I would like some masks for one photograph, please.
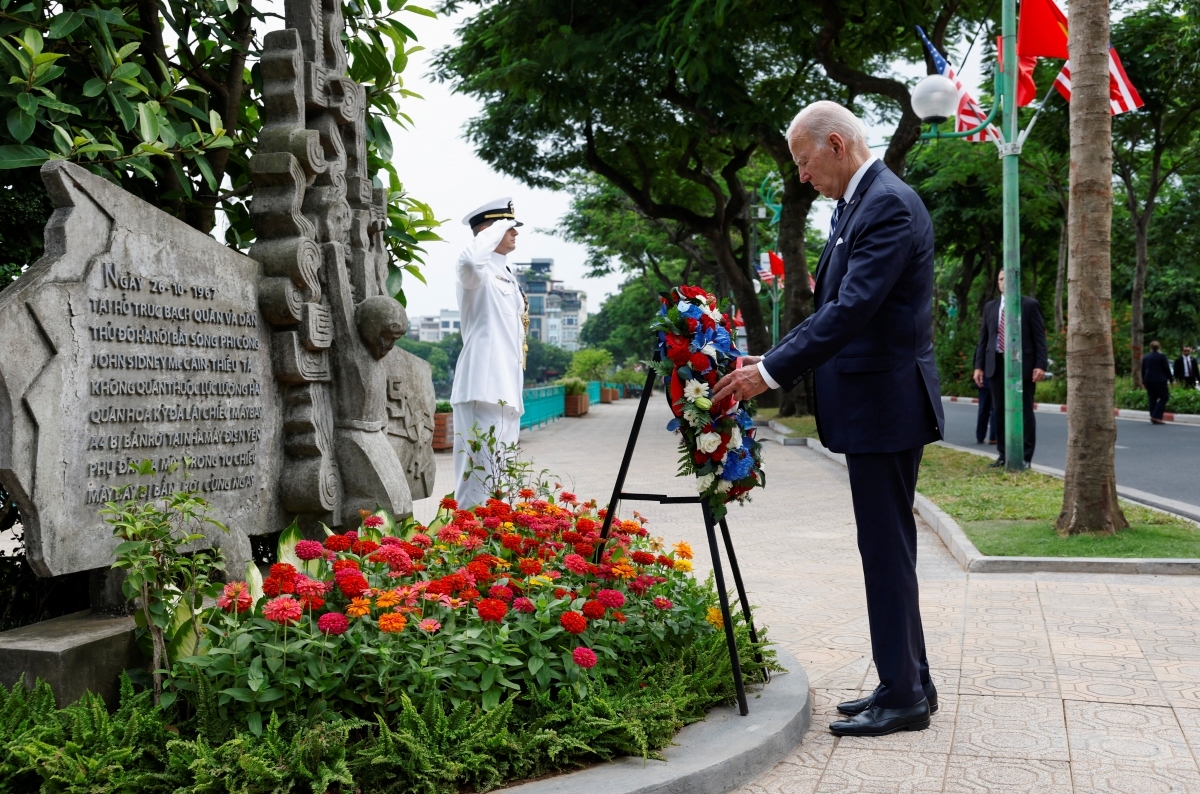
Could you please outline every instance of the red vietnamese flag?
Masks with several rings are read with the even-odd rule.
[[[780,256],[773,251],[769,252],[770,271],[776,277],[782,279],[785,274],[784,262]]]
[[[1037,90],[1033,75],[1033,71],[1036,66],[1037,57],[1019,54],[1018,59],[1017,90],[1017,107],[1027,106],[1037,98]],[[996,41],[998,62],[1003,72],[1003,37],[997,37]]]
[[[1068,25],[1067,16],[1056,0],[1022,0],[1018,25],[1017,44],[1017,52],[1020,57],[1044,57],[1068,59]]]

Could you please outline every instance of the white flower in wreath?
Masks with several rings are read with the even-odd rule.
[[[707,306],[702,309],[705,314],[716,323],[720,323],[722,319],[722,313],[716,308]]]
[[[720,493],[727,493],[731,488],[733,484],[731,481],[722,479],[717,482],[717,491]]]
[[[710,358],[715,359],[717,355],[717,351],[713,344],[710,343],[705,345],[698,351],[704,355]]]
[[[731,450],[735,450],[742,446],[742,436],[740,428],[736,426],[734,426],[731,431],[730,436],[730,440],[727,448]]]
[[[709,432],[703,433],[697,438],[697,449],[705,454],[710,454],[716,450],[721,444],[721,437],[718,433]]]
[[[698,492],[703,493],[709,489],[716,479],[712,473],[698,476],[696,484]]]
[[[689,380],[684,387],[684,397],[689,401],[694,401],[700,398],[709,396],[709,387],[705,382],[697,380]]]

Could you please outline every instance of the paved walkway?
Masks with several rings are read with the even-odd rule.
[[[871,661],[865,602],[847,479],[842,467],[806,448],[766,445],[767,486],[750,505],[730,511],[731,530],[759,624],[806,666],[814,694],[813,728],[797,751],[738,794],[810,794],[814,792],[981,792],[1056,794],[1200,792],[1200,578],[1061,574],[965,574],[930,530],[919,523],[921,605],[929,656],[941,706],[929,730],[873,739],[834,738],[826,729],[837,702],[872,689],[877,681]],[[522,447],[538,466],[559,474],[581,496],[605,501],[610,493],[637,403],[625,400],[523,435]],[[670,415],[664,401],[656,395],[631,471],[630,484],[641,491],[687,493],[687,483],[675,479],[675,437],[663,429]],[[700,515],[686,508],[639,504],[654,533],[691,542],[701,577],[709,563]],[[449,455],[439,455],[439,490],[450,488]],[[417,504],[418,519],[432,515],[433,499]]]

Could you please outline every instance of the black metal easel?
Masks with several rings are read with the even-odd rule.
[[[748,600],[736,558],[727,522],[724,518],[715,523],[709,505],[701,500],[700,496],[672,496],[642,493],[628,493],[623,490],[633,454],[656,378],[656,373],[652,367],[648,372],[645,386],[640,396],[639,404],[601,531],[599,554],[608,535],[620,500],[657,502],[661,504],[696,504],[701,507],[707,536],[734,679],[740,713],[744,716],[748,714],[748,707],[726,587],[716,539],[716,525],[719,524],[735,585],[752,642],[758,642]],[[762,661],[756,652],[756,661]]]

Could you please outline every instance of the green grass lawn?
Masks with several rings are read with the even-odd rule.
[[[1200,558],[1200,528],[1195,523],[1122,500],[1121,505],[1130,527],[1114,536],[1059,536],[1053,526],[1062,506],[1063,482],[1059,479],[1032,471],[1015,474],[988,468],[990,458],[933,445],[925,448],[917,489],[955,519],[982,554],[998,556]],[[816,437],[815,419],[810,416],[776,419],[800,435]],[[775,420],[776,409],[761,409],[758,416]]]
[[[989,458],[933,445],[925,448],[917,489],[955,519],[982,554],[999,556],[1200,558],[1200,528],[1191,522],[1122,500],[1121,505],[1130,527],[1114,536],[1059,536],[1053,526],[1062,506],[1063,482],[1055,477],[1030,471],[1017,474],[988,468]]]

